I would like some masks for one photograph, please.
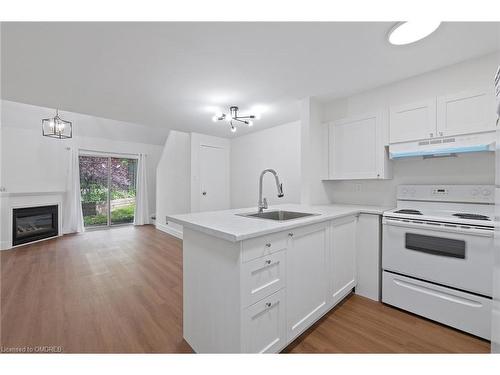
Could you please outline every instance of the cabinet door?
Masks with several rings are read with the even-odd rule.
[[[243,310],[242,333],[242,351],[245,353],[278,353],[286,344],[286,338],[285,291],[283,289]]]
[[[389,137],[390,143],[404,142],[431,138],[436,136],[436,98],[415,103],[390,107],[389,130]]]
[[[380,237],[380,216],[371,214],[361,214],[358,218],[356,225],[356,268],[357,272],[356,279],[356,294],[369,298],[376,301],[380,300],[380,289],[381,269],[380,264],[381,260]]]
[[[329,129],[329,179],[360,179],[383,178],[384,158],[385,157],[383,119],[384,116],[380,113],[378,113],[338,120],[330,124]]]
[[[332,221],[332,239],[330,263],[331,296],[334,305],[341,300],[356,286],[356,229],[357,217],[353,216],[343,218]]]
[[[462,92],[452,95],[443,96],[438,98],[437,111],[437,127],[439,136],[449,136],[495,130],[496,117],[495,116],[495,99],[493,87],[486,89],[479,89]]]
[[[290,242],[287,252],[287,329],[289,342],[306,329],[324,313],[327,307],[328,281],[327,277],[329,238],[328,223],[321,223],[292,230],[290,234]]]

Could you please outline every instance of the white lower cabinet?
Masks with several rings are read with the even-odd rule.
[[[328,270],[329,232],[329,223],[325,222],[291,230],[289,238],[289,244],[287,250],[287,329],[288,341],[291,341],[318,319],[327,309]]]
[[[329,273],[331,286],[330,293],[333,303],[336,304],[346,296],[356,285],[356,232],[357,216],[349,216],[332,221],[331,228],[331,233],[332,239],[331,246],[330,269]]]
[[[275,292],[284,287],[285,283],[285,251],[283,250],[274,254],[253,260],[243,265],[241,286],[242,288],[242,299],[244,307],[250,305]]]
[[[283,289],[243,310],[242,319],[242,333],[243,339],[242,348],[244,353],[274,353],[283,349],[286,344],[286,339],[285,290]]]
[[[197,353],[276,353],[282,350],[343,298],[356,286],[356,236],[357,216],[351,215],[343,218],[303,226],[238,242],[227,241],[184,227],[183,252],[183,336]],[[379,221],[373,221],[374,225],[379,225]]]

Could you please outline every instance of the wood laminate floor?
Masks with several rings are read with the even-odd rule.
[[[0,252],[1,270],[1,311],[0,344],[4,352],[17,348],[58,347],[66,353],[188,353],[192,350],[182,337],[182,242],[150,226],[138,227],[125,227],[67,236]],[[358,296],[352,295],[307,331],[284,351],[291,353],[485,353],[491,349],[488,342],[376,302]]]

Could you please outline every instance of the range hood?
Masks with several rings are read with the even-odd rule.
[[[453,156],[464,153],[476,152],[495,151],[495,132],[484,132],[486,133],[471,134],[460,136],[431,139],[412,142],[397,143],[389,145],[389,155],[390,159],[399,159],[413,157],[438,157]]]

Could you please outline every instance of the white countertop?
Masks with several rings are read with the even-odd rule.
[[[238,216],[237,214],[246,213],[253,213],[257,212],[256,207],[248,208],[205,212],[185,214],[171,215],[167,216],[167,220],[177,223],[185,227],[202,232],[215,237],[230,241],[235,242],[272,233],[291,229],[302,226],[360,213],[375,214],[381,215],[384,211],[391,209],[391,207],[387,207],[356,205],[343,205],[339,204],[327,205],[315,205],[311,206],[298,204],[284,204],[280,205],[271,206],[265,211],[278,210],[283,210],[318,214],[319,215],[284,221],[278,221],[256,218]]]

